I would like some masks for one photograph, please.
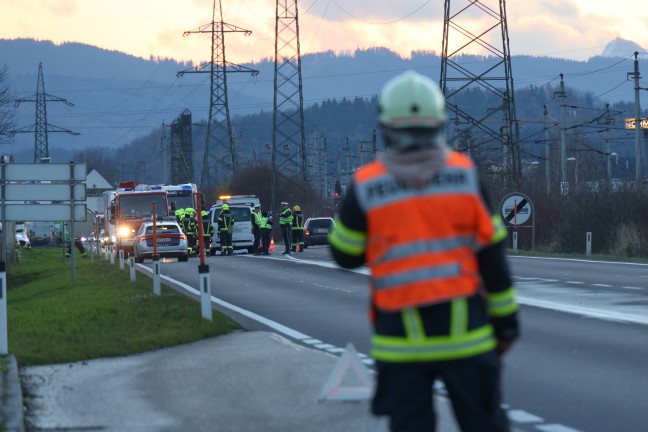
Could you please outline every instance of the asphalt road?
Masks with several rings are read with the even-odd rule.
[[[648,359],[647,329],[648,319],[648,266],[619,263],[607,263],[572,260],[512,257],[510,261],[522,307],[523,337],[505,361],[505,395],[510,417],[516,429],[558,432],[584,431],[645,431],[647,422],[648,376],[645,372]],[[222,302],[237,306],[244,311],[233,313],[251,328],[263,329],[278,323],[295,332],[297,342],[323,349],[338,349],[351,341],[360,353],[368,353],[370,331],[367,318],[368,293],[366,271],[352,272],[334,268],[327,247],[315,247],[289,257],[278,254],[268,257],[238,256],[209,258],[213,295]],[[171,263],[163,265],[162,273],[191,286],[198,285],[197,263],[195,259],[187,263]],[[248,319],[246,310],[273,322],[264,324]]]

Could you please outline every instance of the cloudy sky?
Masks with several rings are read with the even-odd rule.
[[[213,0],[0,0],[0,38],[32,38],[60,43],[67,41],[81,42],[142,57],[167,57],[198,62],[209,58],[210,48],[208,35],[181,36],[183,32],[211,22]],[[341,52],[383,45],[407,58],[412,50],[440,51],[443,19],[443,0],[300,0],[299,5],[301,54],[330,50]],[[643,0],[508,0],[507,5],[511,54],[531,54],[584,60],[601,52],[607,43],[618,36],[648,48],[648,8],[642,7]],[[252,35],[226,34],[227,61],[239,63],[274,57],[275,0],[222,0],[223,22],[252,31]],[[459,23],[474,32],[492,25],[485,13],[462,13]],[[467,0],[452,0],[453,11],[467,4]],[[481,0],[497,11],[498,0]]]

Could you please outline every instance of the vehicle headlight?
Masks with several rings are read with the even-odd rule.
[[[83,242],[86,242],[88,239],[85,237],[81,237],[81,239],[79,239]]]
[[[130,235],[131,233],[131,229],[127,227],[121,227],[118,229],[118,233],[117,233],[119,237],[126,237]]]

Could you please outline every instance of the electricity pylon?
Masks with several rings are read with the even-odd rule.
[[[193,153],[192,138],[192,115],[190,110],[184,109],[182,113],[171,123],[171,184],[189,183],[193,183],[194,179]]]
[[[36,102],[36,116],[34,125],[26,126],[15,131],[15,133],[24,133],[35,132],[35,139],[34,162],[35,163],[49,159],[48,133],[66,133],[74,135],[80,135],[79,133],[63,128],[54,125],[47,122],[47,111],[46,106],[47,102],[62,102],[69,106],[75,105],[65,99],[45,93],[45,88],[42,69],[42,63],[39,63],[39,67],[36,94],[25,98],[17,99],[15,102],[16,106],[23,102]]]
[[[512,185],[519,186],[521,173],[518,124],[516,114],[505,0],[445,0],[440,84],[446,99],[447,106],[457,120],[466,126],[457,131],[448,139],[451,145],[455,142],[470,142],[473,150],[473,157],[484,156],[489,160],[489,168],[499,170],[508,175]],[[465,94],[476,89],[485,90],[490,106],[482,110],[465,105]],[[479,62],[461,62],[461,54],[483,52],[490,56]]]
[[[200,185],[202,190],[216,180],[216,169],[220,166],[227,174],[235,175],[238,167],[238,158],[236,144],[232,131],[229,108],[227,86],[227,73],[238,72],[247,72],[257,76],[258,71],[247,67],[227,62],[225,52],[225,33],[241,32],[250,36],[251,31],[223,22],[221,0],[214,0],[212,22],[192,30],[184,32],[183,37],[193,33],[210,33],[212,37],[211,42],[211,61],[200,65],[193,69],[178,72],[176,76],[181,76],[187,73],[210,73],[210,101],[204,154]],[[211,148],[211,140],[216,142],[215,150]]]
[[[289,177],[301,178],[303,189],[307,192],[308,180],[305,141],[301,64],[297,0],[276,0],[275,54],[274,69],[273,141],[272,146],[272,204],[275,205],[275,176],[276,170],[280,170],[285,175]]]

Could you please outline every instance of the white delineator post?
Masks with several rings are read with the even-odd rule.
[[[154,247],[152,260],[153,262],[153,291],[155,295],[161,295],[160,268],[160,258],[157,252],[157,227],[156,204],[154,200],[152,203],[153,227],[153,247]]]
[[[135,282],[136,280],[136,276],[135,261],[133,256],[130,256],[129,258],[130,276],[130,280],[131,282]]]
[[[7,293],[5,261],[0,261],[0,331],[0,355],[8,355],[8,341],[7,318],[7,303],[6,299]]]
[[[120,270],[123,270],[125,267],[124,253],[123,249],[121,250],[119,250],[119,266]]]
[[[111,245],[109,249],[109,252],[110,264],[113,265],[115,264],[115,259],[114,246]]]
[[[211,295],[210,280],[210,275],[209,266],[205,264],[201,264],[199,267],[199,272],[201,299],[201,306],[202,318],[207,320],[212,321]]]
[[[586,256],[591,256],[592,240],[592,233],[590,232],[586,232]]]

